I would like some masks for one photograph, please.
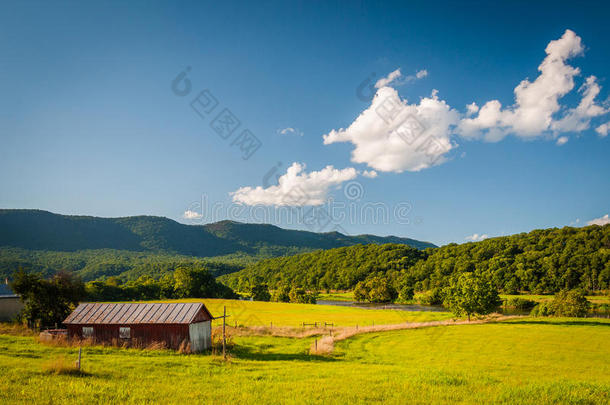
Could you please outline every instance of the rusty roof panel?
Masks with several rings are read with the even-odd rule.
[[[165,305],[161,304],[156,304],[159,308],[151,318],[151,323],[160,323],[160,320],[165,312],[169,309],[169,307]]]
[[[94,310],[95,304],[87,304],[86,308],[84,308],[81,312],[79,316],[80,319],[87,319],[93,314]]]
[[[130,306],[128,305],[120,305],[122,306],[117,306],[120,308],[113,319],[113,321],[118,322],[116,323],[121,323],[121,320],[124,319],[125,315],[127,312]]]
[[[169,317],[169,315],[173,312],[174,308],[172,307],[166,306],[163,312],[160,316],[157,317],[156,322],[161,323],[165,323]]]
[[[167,322],[175,323],[176,321],[177,316],[183,311],[184,305],[185,304],[179,304],[177,305],[176,305],[168,316],[164,321]]]
[[[65,319],[64,324],[186,324],[191,323],[202,310],[205,318],[211,320],[211,315],[202,303],[158,303],[152,304],[148,303],[82,303]]]
[[[117,313],[121,310],[121,306],[111,306],[104,317],[98,322],[103,323],[111,322],[114,318],[115,319]]]
[[[186,323],[190,323],[190,322],[200,308],[200,306],[192,305],[187,311],[183,311],[185,314],[184,318],[181,319],[182,322]]]
[[[138,317],[145,314],[151,310],[152,306],[151,304],[145,304],[139,305],[135,304],[131,304],[132,306],[127,317],[126,323],[137,323]]]

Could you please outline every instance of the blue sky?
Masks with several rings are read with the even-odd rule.
[[[610,137],[601,135],[608,120],[610,45],[609,5],[602,3],[515,3],[511,6],[420,2],[414,5],[395,3],[197,2],[63,3],[5,2],[0,5],[0,188],[0,208],[38,208],[60,213],[104,216],[161,215],[189,224],[230,218],[254,222],[273,222],[290,228],[406,236],[438,243],[464,242],[468,236],[513,234],[539,228],[581,225],[610,213]],[[392,135],[375,124],[371,99],[356,93],[362,82],[373,84],[400,68],[401,78],[372,90],[396,98],[429,132],[448,146],[431,162],[403,144],[394,147]],[[210,122],[227,107],[241,124],[226,141],[215,132]],[[565,81],[537,80],[542,61],[565,52],[555,67],[574,83],[568,92]],[[534,119],[517,103],[515,89],[524,79],[529,81],[523,99],[548,100],[555,90],[558,109],[534,102]],[[586,91],[600,90],[584,116],[571,117],[582,127],[575,131],[560,121],[583,101]],[[189,104],[206,88],[219,104],[209,115],[198,116]],[[303,224],[298,215],[314,204],[322,217],[329,212],[328,204],[315,205],[329,198],[334,201],[330,221]],[[263,144],[246,160],[238,138],[246,128]],[[190,94],[181,97],[172,91],[172,81],[189,66]],[[307,195],[291,209],[282,194],[290,184]],[[501,105],[490,125],[484,105],[496,99]],[[538,130],[537,121],[545,111],[552,115],[545,130]],[[325,143],[324,136],[343,127],[346,131]],[[554,53],[544,52],[550,42],[562,39]],[[276,180],[292,166],[282,188]],[[467,105],[475,102],[479,110],[467,114]],[[373,206],[389,215],[370,215]],[[558,78],[555,69],[542,78]],[[286,210],[297,213],[287,221]]]

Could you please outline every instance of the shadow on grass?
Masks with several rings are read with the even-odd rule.
[[[294,361],[317,362],[333,362],[338,360],[333,357],[318,355],[311,355],[307,353],[269,353],[253,350],[249,347],[236,347],[231,350],[231,355],[237,358],[241,359],[261,361]]]
[[[36,373],[39,375],[48,376],[67,376],[79,378],[90,378],[109,379],[113,376],[109,374],[100,374],[96,373],[96,374],[92,373],[82,370],[67,370],[59,372],[51,371],[44,371]]]
[[[603,326],[610,327],[610,322],[588,321],[576,321],[578,320],[570,321],[555,321],[551,319],[547,320],[524,320],[508,321],[498,322],[504,324],[530,324],[553,325],[563,325],[586,326]]]

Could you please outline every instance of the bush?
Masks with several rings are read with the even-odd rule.
[[[295,303],[315,304],[317,299],[317,293],[308,293],[305,289],[298,287],[293,287],[289,293],[290,302]]]
[[[504,301],[504,307],[511,308],[524,311],[533,309],[537,305],[536,301],[526,299],[517,297],[511,298]]]
[[[422,305],[442,305],[444,300],[444,296],[441,288],[434,288],[419,296],[418,302]]]
[[[590,303],[587,300],[583,290],[562,290],[556,295],[552,301],[541,303],[533,309],[530,315],[535,316],[547,316],[570,317],[585,317],[587,314],[590,307]]]
[[[359,282],[354,290],[354,300],[362,302],[372,302],[374,303],[391,302],[395,301],[398,297],[398,293],[387,278],[378,276]]]
[[[531,312],[530,311],[530,316],[538,317],[551,316],[552,316],[553,312],[552,303],[550,302],[541,302],[533,308]]]
[[[575,317],[585,317],[591,304],[587,301],[584,290],[576,289],[578,290],[562,290],[556,295],[553,301],[554,316]]]

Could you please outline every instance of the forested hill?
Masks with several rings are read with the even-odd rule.
[[[439,248],[422,251],[399,245],[373,245],[348,247],[265,260],[255,263],[238,272],[223,276],[221,280],[237,290],[247,288],[248,284],[256,280],[268,283],[272,289],[282,284],[296,285],[310,289],[352,289],[359,281],[378,275],[389,278],[397,287],[402,283],[411,284],[418,292],[446,286],[451,278],[457,273],[472,272],[489,277],[498,288],[505,292],[529,291],[537,293],[552,293],[564,288],[582,287],[590,291],[610,288],[610,225],[600,226],[593,225],[587,227],[537,230],[527,233],[488,239],[480,242],[447,245]]]
[[[207,266],[217,275],[237,270],[259,259],[359,244],[378,243],[399,243],[423,249],[435,245],[407,238],[366,235],[350,236],[336,232],[320,233],[283,229],[275,226],[262,224],[248,224],[230,221],[223,221],[206,225],[184,225],[164,217],[142,216],[118,218],[102,218],[86,216],[66,216],[38,210],[16,210],[0,209],[0,276],[8,277],[19,267],[51,274],[63,269],[76,272],[86,280],[107,276],[120,276],[126,279],[147,275],[155,277],[172,270],[177,264],[194,263]]]
[[[433,244],[407,238],[389,237],[380,237],[369,235],[348,236],[337,232],[321,233],[283,229],[272,225],[260,224],[249,224],[230,221],[225,221],[204,225],[185,225],[164,217],[142,216],[115,218],[104,218],[85,216],[66,216],[38,210],[10,210],[2,209],[0,213],[0,245],[33,250],[70,251],[98,249],[115,249],[120,250],[166,252],[201,257],[219,256],[240,252],[251,255],[275,256],[285,254],[366,243],[399,243],[421,248],[433,247]]]

